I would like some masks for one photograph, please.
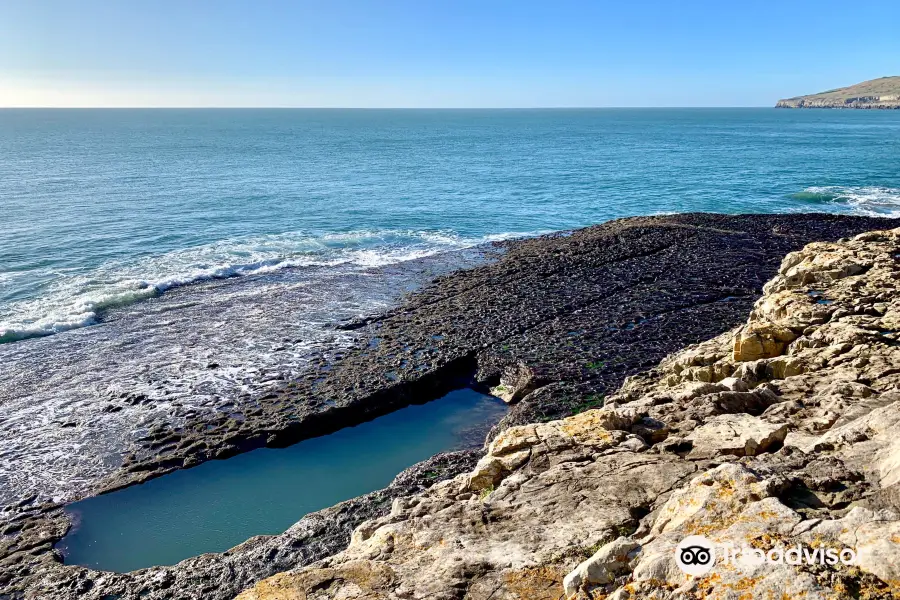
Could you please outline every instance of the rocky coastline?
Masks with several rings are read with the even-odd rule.
[[[851,99],[842,100],[834,99],[802,98],[783,99],[776,102],[776,108],[787,108],[791,109],[810,108],[839,109],[893,110],[900,109],[900,99],[893,98],[884,100],[880,97],[862,97]]]
[[[341,357],[324,357],[304,378],[286,383],[259,403],[242,407],[243,417],[150,432],[134,447],[114,475],[94,485],[98,494],[213,459],[220,459],[261,446],[281,446],[383,414],[414,401],[437,397],[472,378],[514,403],[508,416],[491,432],[491,452],[475,467],[485,485],[474,484],[451,502],[472,503],[493,485],[486,497],[495,499],[510,479],[508,470],[535,469],[534,477],[542,476],[541,464],[579,465],[588,457],[615,456],[602,477],[586,478],[615,496],[648,478],[642,501],[624,507],[608,501],[618,531],[644,526],[654,498],[660,498],[718,460],[717,456],[687,459],[681,454],[701,453],[704,426],[727,426],[685,415],[677,420],[695,423],[693,429],[649,412],[622,429],[603,425],[606,413],[589,410],[626,404],[620,398],[644,379],[632,379],[678,349],[719,335],[741,324],[785,255],[811,242],[833,240],[891,226],[892,220],[821,215],[725,215],[692,214],[619,220],[578,231],[496,244],[497,259],[486,265],[445,275],[392,311],[340,326],[359,333],[360,343]],[[197,557],[174,566],[113,575],[64,564],[53,547],[70,525],[60,505],[25,497],[0,511],[0,598],[231,598],[263,578],[325,559],[343,570],[346,553],[328,560],[353,537],[371,539],[363,530],[397,512],[414,492],[432,499],[465,480],[482,451],[439,456],[402,474],[389,488],[306,517],[283,535],[255,538],[226,553]],[[512,466],[523,456],[519,450],[498,454],[498,445],[534,422],[548,436],[568,440],[601,437],[570,453],[582,459],[547,458]],[[556,562],[533,562],[523,585],[535,577],[559,584],[549,571],[570,568],[574,555]],[[499,575],[501,570],[481,566],[446,589],[462,598],[460,585],[472,586],[477,573]],[[777,429],[757,447],[788,447]],[[368,579],[401,577],[371,564]],[[645,472],[665,463],[666,481],[655,481]],[[590,547],[603,539],[594,527],[583,541]],[[386,583],[365,597],[390,597]],[[757,332],[751,328],[743,345],[752,349]],[[797,341],[784,334],[775,340],[785,348]],[[616,472],[632,473],[613,486]],[[581,413],[581,421],[557,421]],[[270,581],[251,593],[265,594]],[[290,578],[283,589],[299,589]]]
[[[825,92],[779,100],[776,104],[776,108],[792,108],[867,109],[883,110],[900,109],[900,77],[884,77]]]
[[[815,243],[788,255],[742,326],[669,356],[647,373],[632,377],[600,407],[564,419],[513,427],[497,435],[476,468],[414,496],[395,500],[389,514],[358,526],[347,550],[308,566],[274,576],[238,596],[238,600],[387,599],[606,599],[795,598],[822,599],[900,597],[900,382],[900,228],[867,233],[836,243]],[[770,564],[719,560],[703,578],[684,573],[676,563],[676,544],[691,534],[737,548],[753,548],[776,557],[795,547],[810,553],[855,551],[854,564],[818,562]]]

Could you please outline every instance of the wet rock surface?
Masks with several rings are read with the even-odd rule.
[[[177,287],[146,301],[103,311],[99,324],[50,336],[0,345],[0,507],[34,495],[38,501],[69,502],[94,493],[99,483],[122,474],[122,464],[177,450],[177,444],[186,442],[189,455],[208,451],[202,438],[206,429],[221,430],[245,419],[245,413],[259,411],[263,398],[286,383],[306,376],[311,364],[338,358],[361,337],[354,331],[335,329],[334,323],[394,306],[407,290],[420,288],[439,274],[485,262],[485,251],[473,248],[369,267],[356,264],[304,267]]]
[[[900,229],[863,234],[837,243],[815,243],[788,255],[742,326],[670,355],[650,371],[631,377],[599,407],[561,420],[514,426],[500,432],[472,471],[444,481],[415,496],[395,500],[390,513],[362,524],[341,553],[267,579],[239,595],[238,600],[273,600],[334,598],[419,599],[609,598],[613,599],[900,598],[900,470],[900,333],[896,319],[900,306]],[[709,573],[693,577],[676,565],[676,545],[690,535],[701,535],[715,543],[767,552],[840,553],[847,547],[856,553],[855,563],[818,561],[771,564],[726,559],[719,552]],[[739,343],[748,332],[792,331],[793,337],[777,354],[748,360]]]
[[[658,410],[593,419],[589,425],[553,425],[547,422],[611,402],[607,396],[619,388],[626,377],[655,366],[668,353],[724,332],[744,321],[762,287],[775,272],[785,254],[815,240],[830,240],[888,226],[891,220],[818,215],[679,215],[619,220],[579,231],[499,244],[502,253],[494,263],[443,276],[393,310],[341,326],[359,336],[359,343],[337,357],[320,357],[302,377],[274,384],[272,391],[241,406],[242,419],[201,420],[152,431],[136,441],[115,473],[94,486],[94,492],[114,489],[215,458],[223,458],[260,446],[281,446],[383,414],[417,400],[438,397],[473,376],[488,387],[502,385],[503,373],[516,388],[510,413],[490,434],[496,445],[510,427],[536,422],[552,427],[536,438],[564,449],[565,459],[554,452],[536,453],[532,444],[497,455],[476,470],[487,487],[466,482],[460,494],[476,500],[491,485],[504,485],[526,463],[547,478],[534,493],[571,485],[569,475],[580,469],[596,486],[597,499],[561,503],[557,515],[571,513],[582,519],[576,545],[593,547],[614,530],[633,528],[654,502],[698,471],[707,459],[685,461],[681,455],[691,451],[689,434],[709,416],[739,412],[762,416],[772,401],[746,367],[721,361],[719,341],[708,342],[670,373],[716,398],[670,416],[663,401]],[[0,594],[33,598],[224,598],[277,570],[300,566],[333,553],[358,521],[323,511],[310,519],[329,522],[319,534],[267,542],[272,559],[253,560],[254,541],[212,558],[124,575],[102,574],[61,564],[52,547],[69,525],[58,506],[22,500],[0,512]],[[571,531],[562,531],[538,560],[528,554],[510,577],[523,586],[556,589],[571,560],[550,560],[554,551],[572,554]],[[752,361],[754,375],[801,372],[808,367],[784,355]],[[364,498],[350,512],[364,519],[388,509]],[[827,276],[802,272],[795,275],[805,282],[812,276],[821,292],[842,270],[830,268]],[[452,460],[440,476],[451,476],[469,468]],[[653,443],[672,450],[647,453]],[[401,495],[403,487],[376,494]],[[450,587],[472,582],[469,574]],[[684,391],[688,404],[699,395]],[[365,577],[388,577],[374,570]],[[481,511],[478,522],[493,518]],[[820,309],[810,309],[814,324]],[[750,332],[769,340],[763,330]],[[786,449],[794,431],[782,443]]]

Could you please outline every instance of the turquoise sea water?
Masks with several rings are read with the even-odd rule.
[[[465,388],[424,405],[411,406],[366,423],[319,438],[310,439],[285,449],[261,449],[222,461],[214,461],[112,493],[83,500],[67,508],[76,525],[58,546],[68,562],[104,570],[127,571],[157,565],[168,565],[205,552],[222,552],[256,535],[282,533],[305,514],[387,486],[400,471],[439,452],[478,445],[490,425],[499,420],[506,410],[502,401]]]
[[[823,211],[900,215],[900,111],[798,111],[767,109],[612,109],[608,110],[0,110],[0,343],[0,443],[0,506],[31,496],[68,503],[86,496],[140,446],[149,429],[239,417],[283,382],[307,376],[310,360],[331,359],[359,341],[356,333],[333,328],[334,322],[382,311],[439,274],[484,260],[475,245],[487,240],[587,225],[621,216],[686,211],[757,212]]]
[[[610,109],[606,110],[1,110],[0,124],[0,343],[96,324],[107,309],[145,299],[187,282],[303,266],[383,265],[501,237],[583,226],[621,216],[682,211],[760,212],[821,211],[900,215],[900,111],[797,111],[766,109]]]

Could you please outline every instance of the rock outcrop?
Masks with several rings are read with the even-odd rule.
[[[474,378],[511,401],[508,416],[492,430],[491,440],[509,445],[522,434],[514,426],[533,424],[535,440],[515,450],[501,444],[480,471],[481,479],[466,484],[475,501],[502,497],[508,477],[554,468],[544,476],[563,494],[580,489],[567,479],[568,470],[587,468],[597,480],[600,501],[561,507],[553,518],[570,512],[583,520],[582,551],[573,552],[565,534],[548,546],[570,553],[556,562],[523,550],[521,565],[551,565],[515,576],[519,582],[560,590],[562,576],[607,542],[632,528],[671,486],[682,485],[713,458],[699,456],[703,440],[695,436],[698,451],[686,461],[692,431],[717,414],[746,413],[767,422],[736,434],[729,460],[761,453],[766,457],[797,435],[789,428],[786,438],[762,412],[780,400],[774,390],[732,376],[738,366],[757,363],[719,359],[733,351],[731,337],[724,351],[718,342],[706,342],[665,376],[696,376],[673,395],[672,406],[685,404],[682,416],[667,413],[665,405],[644,412],[589,412],[573,422],[562,418],[603,405],[628,377],[648,370],[671,352],[729,330],[741,323],[786,254],[814,240],[831,240],[893,225],[890,219],[825,215],[736,215],[688,214],[623,219],[576,231],[507,242],[484,250],[497,254],[492,262],[441,277],[385,314],[339,325],[358,336],[358,344],[339,356],[320,358],[301,376],[284,381],[263,398],[227,398],[242,417],[208,421],[196,414],[176,427],[158,423],[121,452],[125,459],[107,478],[88,482],[93,494],[262,446],[282,446],[387,413],[411,402],[436,397]],[[65,564],[54,546],[71,525],[63,509],[40,488],[1,489],[14,500],[0,510],[0,598],[70,600],[157,600],[180,599],[225,600],[273,573],[319,561],[345,546],[359,521],[387,515],[391,500],[435,483],[431,479],[413,487],[399,485],[308,518],[284,535],[252,540],[225,553],[199,556],[176,565],[114,575]],[[784,342],[787,355],[757,359],[782,376],[805,368],[789,358],[796,341]],[[441,479],[470,471],[470,462],[454,460],[446,464]],[[690,398],[713,395],[716,409],[700,409]],[[619,473],[622,489],[606,489],[607,471]],[[855,409],[881,401],[871,393],[854,404]],[[79,460],[103,462],[86,448]],[[84,437],[87,425],[75,423],[70,430]],[[632,498],[623,488],[648,485]],[[532,515],[537,528],[547,521],[539,511]],[[608,531],[597,531],[596,519],[609,524]],[[127,405],[117,415],[129,416]]]
[[[511,427],[499,433],[473,471],[435,485],[421,494],[395,500],[389,514],[361,524],[344,551],[313,564],[269,578],[238,596],[239,600],[386,599],[608,599],[793,598],[900,598],[900,399],[900,229],[867,233],[836,243],[815,243],[787,256],[743,326],[670,356],[649,372],[631,378],[600,407],[564,419]],[[759,550],[760,554],[825,556],[847,548],[855,554],[852,561],[771,564],[728,560],[716,550],[712,570],[701,576],[685,574],[676,561],[676,547],[686,536],[703,536],[714,544]]]
[[[776,108],[840,108],[863,109],[900,109],[900,76],[892,76],[866,81],[861,83],[816,94],[795,97],[777,101]]]

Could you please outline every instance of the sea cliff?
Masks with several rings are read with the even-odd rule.
[[[655,369],[629,379],[599,407],[568,418],[511,427],[496,436],[474,470],[438,484],[422,494],[394,500],[390,513],[358,526],[346,551],[303,568],[274,576],[238,596],[238,600],[288,600],[329,598],[440,599],[556,598],[663,599],[712,598],[897,598],[900,586],[900,352],[900,229],[868,233],[835,243],[815,243],[787,255],[743,325],[667,357]],[[676,544],[688,535],[702,535],[718,543],[769,551],[800,547],[808,551],[853,548],[855,565],[717,564],[705,578],[686,575],[675,565]]]
[[[825,92],[779,100],[775,106],[779,108],[840,108],[863,109],[900,109],[900,76],[893,76],[867,81],[854,85]]]

